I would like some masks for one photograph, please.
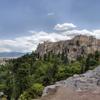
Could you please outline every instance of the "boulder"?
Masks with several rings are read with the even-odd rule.
[[[100,88],[100,66],[99,66],[93,70],[87,71],[86,73],[79,75],[75,75],[71,77],[68,78],[68,79],[57,82],[53,85],[45,87],[45,88],[43,92],[43,96],[45,96],[49,94],[54,94],[57,90],[58,88],[62,86],[65,87],[71,88],[77,91],[92,91],[96,92],[97,89]]]

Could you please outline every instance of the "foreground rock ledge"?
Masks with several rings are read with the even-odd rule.
[[[100,100],[100,66],[99,66],[93,70],[89,71],[84,74],[78,75],[74,75],[74,76],[62,81],[56,82],[56,84],[54,85],[48,86],[44,89],[42,98],[40,99],[43,100]]]

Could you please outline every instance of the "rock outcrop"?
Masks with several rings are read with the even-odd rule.
[[[45,97],[53,94],[53,95],[58,91],[60,90],[59,89],[63,90],[59,92],[62,92],[64,93],[62,94],[66,96],[67,95],[64,91],[68,92],[66,93],[71,93],[69,92],[74,93],[74,92],[77,94],[73,94],[76,95],[78,94],[76,93],[81,93],[85,95],[87,94],[91,95],[92,93],[95,97],[95,95],[99,95],[100,98],[100,66],[94,69],[95,70],[90,70],[84,74],[76,75],[73,76],[65,80],[61,81],[55,83],[55,85],[48,86],[44,89],[43,93],[43,97]],[[82,100],[80,99],[66,99],[68,98],[64,99],[65,100]],[[84,100],[93,100],[91,99],[81,99]],[[45,100],[49,100],[49,99],[42,99]],[[54,100],[58,100],[59,99],[54,99]],[[73,96],[72,94],[68,94],[71,95]],[[100,99],[95,99],[98,100]],[[59,95],[61,95],[60,93]],[[51,100],[53,99],[50,99],[50,100]]]
[[[36,52],[37,53],[42,57],[45,55],[43,54],[49,54],[47,53],[51,52],[55,54],[62,54],[63,51],[66,55],[67,54],[69,60],[74,60],[81,55],[86,55],[90,53],[93,53],[98,50],[99,52],[100,50],[100,40],[95,38],[91,36],[77,35],[79,36],[76,36],[70,40],[61,41],[57,42],[45,42],[41,44],[38,45]]]

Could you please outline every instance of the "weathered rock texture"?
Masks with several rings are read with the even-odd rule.
[[[97,39],[91,36],[77,35],[79,36],[75,36],[73,39],[69,40],[62,41],[56,42],[45,42],[41,44],[39,44],[37,49],[36,52],[37,53],[42,57],[45,55],[43,54],[46,54],[50,52],[54,53],[55,54],[62,54],[62,52],[66,53],[68,57],[69,60],[75,60],[78,56],[82,55],[86,55],[90,53],[93,53],[98,50],[99,52],[100,50],[100,40]]]
[[[62,81],[58,82],[57,81],[55,85],[48,86],[44,89],[43,94],[42,100],[99,100],[100,98],[100,66],[96,68],[93,71],[91,70],[87,72],[84,74],[78,75],[74,75],[74,76]]]

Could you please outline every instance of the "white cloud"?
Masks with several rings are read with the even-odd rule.
[[[100,39],[100,29],[96,30],[95,31],[94,29],[93,34],[96,38]]]
[[[89,31],[85,29],[81,30],[75,30],[77,29],[73,30],[63,32],[63,34],[64,34],[68,36],[72,36],[81,35],[79,34],[83,35],[87,35],[88,36],[93,35],[93,32]]]
[[[51,12],[46,15],[51,16],[52,16],[56,13],[53,12]]]
[[[36,49],[36,48],[39,43],[43,43],[45,41],[50,41],[55,42],[60,40],[64,40],[71,39],[73,36],[82,34],[83,35],[89,35],[87,36],[91,35],[96,37],[100,39],[100,29],[91,31],[85,29],[81,30],[75,28],[77,27],[73,24],[68,23],[66,24],[61,24],[63,25],[57,24],[56,26],[56,30],[60,30],[57,34],[57,32],[54,32],[50,33],[42,31],[38,32],[34,31],[30,30],[32,31],[28,31],[32,34],[28,36],[18,37],[17,38],[10,40],[12,39],[4,40],[0,40],[0,52],[8,52],[12,51],[25,52],[30,52]],[[61,30],[65,30],[63,31],[61,31]]]
[[[66,31],[71,30],[76,28],[77,27],[73,24],[71,23],[65,23],[63,24],[57,24],[54,28],[55,30],[60,31]]]
[[[69,37],[61,34],[53,33],[49,33],[41,31],[42,32],[34,32],[32,35],[28,36],[20,37],[16,38],[13,40],[0,40],[0,52],[8,52],[12,51],[25,52],[30,52],[36,49],[36,48],[39,43],[43,43],[45,41],[49,41],[56,42],[56,41],[69,39]]]

